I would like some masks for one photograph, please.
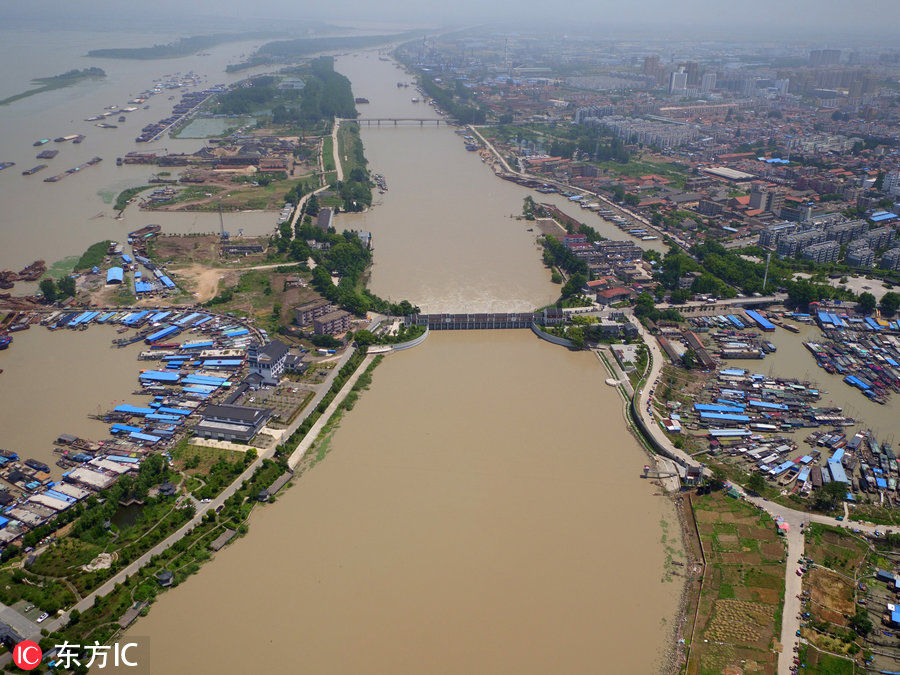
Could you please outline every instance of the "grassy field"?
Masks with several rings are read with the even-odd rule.
[[[109,249],[110,241],[106,240],[91,245],[73,266],[74,271],[80,271],[90,269],[101,264]]]
[[[334,171],[336,170],[333,151],[333,139],[330,135],[323,138],[322,147],[322,154],[323,168],[325,172]]]
[[[743,668],[743,672],[775,673],[777,654],[774,650],[781,623],[781,605],[784,591],[785,549],[783,541],[776,533],[773,520],[753,506],[718,493],[692,498],[694,514],[707,563],[696,618],[686,673],[720,673],[732,668]]]
[[[152,185],[144,185],[140,186],[129,188],[120,192],[116,198],[114,207],[116,211],[121,211],[125,209],[132,198],[138,194],[153,187]]]
[[[865,673],[865,669],[856,666],[852,661],[819,651],[813,647],[806,645],[801,645],[799,653],[802,666],[797,672],[804,675],[852,675],[856,673]]]

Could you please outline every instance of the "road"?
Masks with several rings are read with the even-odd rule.
[[[343,176],[344,176],[340,154],[339,150],[338,135],[341,119],[339,118],[335,118],[335,122],[333,126],[332,135],[332,144],[333,156],[336,169],[337,181],[343,181]]]
[[[313,425],[289,457],[288,466],[293,471],[302,459],[332,416],[349,393],[359,378],[375,358],[376,354],[368,354],[363,360],[322,414]]]
[[[788,299],[787,293],[776,293],[771,295],[756,297],[733,298],[718,300],[714,303],[710,303],[705,301],[691,301],[681,304],[657,303],[656,307],[660,309],[674,308],[683,313],[703,312],[714,313],[728,307],[738,307],[772,303],[783,302]]]

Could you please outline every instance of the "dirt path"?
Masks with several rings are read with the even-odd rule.
[[[210,268],[199,265],[192,265],[192,266],[172,271],[177,275],[189,281],[194,287],[192,292],[197,302],[205,302],[213,298],[217,293],[220,281],[229,270]]]

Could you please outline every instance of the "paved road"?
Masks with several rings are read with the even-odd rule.
[[[697,311],[702,312],[707,311],[713,313],[727,307],[736,307],[768,303],[783,302],[788,299],[787,293],[777,293],[772,295],[757,297],[734,298],[719,300],[714,303],[710,303],[703,301],[692,301],[681,304],[657,303],[656,307],[660,309],[674,308],[682,312],[686,312]]]
[[[338,138],[338,131],[340,126],[341,120],[340,118],[336,118],[333,127],[332,136],[333,156],[336,169],[337,181],[343,181],[344,176],[339,149]]]

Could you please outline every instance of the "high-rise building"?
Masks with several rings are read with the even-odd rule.
[[[700,93],[710,93],[715,89],[716,83],[716,71],[708,71],[702,75],[700,83]]]
[[[833,65],[840,63],[841,54],[841,50],[837,49],[820,49],[810,51],[809,60],[810,65],[814,66]]]
[[[884,178],[882,188],[885,193],[893,197],[896,197],[900,196],[900,170],[895,170],[893,171],[887,172]]]
[[[684,68],[687,75],[687,86],[695,86],[700,84],[700,64],[694,61],[690,61],[685,64]]]
[[[659,69],[659,55],[649,55],[644,58],[643,71],[644,75],[655,77]]]
[[[669,83],[669,94],[678,93],[682,93],[686,92],[687,86],[687,74],[682,67],[680,68],[672,73],[671,72]]]

